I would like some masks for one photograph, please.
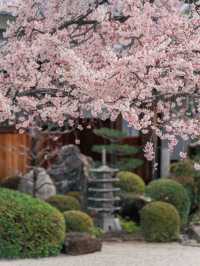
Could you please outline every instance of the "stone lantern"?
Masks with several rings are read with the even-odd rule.
[[[119,169],[113,169],[106,165],[106,151],[107,150],[103,149],[102,154],[102,166],[91,170],[91,173],[95,178],[90,182],[88,190],[88,209],[96,214],[96,224],[106,232],[111,231],[117,231],[121,230],[121,228],[118,219],[114,217],[114,212],[120,209],[120,207],[117,207],[115,203],[121,199],[115,194],[121,190],[117,187],[113,187],[113,183],[119,180],[115,176]]]

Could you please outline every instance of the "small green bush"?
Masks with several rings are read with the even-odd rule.
[[[117,174],[117,178],[119,178],[119,180],[116,185],[116,186],[120,187],[120,188],[122,192],[138,194],[143,194],[145,190],[145,184],[141,177],[131,172],[126,171],[122,171]]]
[[[194,178],[191,176],[170,176],[169,179],[173,180],[183,185],[186,191],[187,192],[190,199],[192,205],[192,209],[194,209],[196,207],[197,203],[197,187],[196,187]]]
[[[103,229],[102,229],[99,227],[94,226],[90,228],[92,229],[89,230],[89,234],[96,238],[100,238],[103,237],[104,233]]]
[[[154,202],[147,205],[141,210],[141,229],[144,235],[146,241],[155,242],[168,242],[173,241],[178,239],[180,232],[180,217],[175,207],[169,203],[161,202],[157,201],[159,202]]]
[[[186,159],[188,160],[182,160],[171,165],[171,169],[172,179],[176,180],[183,185],[186,189],[188,193],[191,200],[192,205],[192,209],[195,210],[198,206],[200,203],[200,174],[198,170],[197,172],[194,168],[195,161],[190,159]]]
[[[46,257],[52,255],[58,255],[61,251],[65,235],[65,224],[63,215],[59,211],[48,204],[38,199],[32,198],[32,197],[9,189],[1,188],[0,191],[0,258],[8,258],[6,259],[17,258]]]
[[[80,211],[68,211],[64,212],[64,215],[66,227],[66,232],[90,232],[93,227],[94,226],[93,221],[91,217],[85,213]]]
[[[184,176],[193,177],[195,174],[194,163],[195,162],[189,159],[185,160],[182,160],[175,163],[171,164],[170,171],[171,172],[173,176],[178,176],[176,177]]]
[[[79,201],[75,198],[71,196],[57,195],[53,196],[52,196],[49,198],[47,200],[48,203],[56,208],[62,212],[68,211],[71,210],[80,210],[81,208]]]
[[[121,217],[120,222],[121,226],[123,231],[129,234],[136,234],[140,232],[140,228],[135,222],[128,220],[122,219]]]
[[[67,193],[66,196],[70,196],[76,198],[79,202],[80,204],[82,200],[81,197],[82,197],[81,192],[77,191],[71,191]]]
[[[165,179],[160,179],[158,180],[152,181],[146,188],[146,195],[157,201],[162,201],[167,202],[175,206],[179,213],[181,218],[181,222],[183,226],[187,223],[191,205],[190,200],[186,191],[182,185],[177,182],[173,180]]]

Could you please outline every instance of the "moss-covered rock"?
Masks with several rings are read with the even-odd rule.
[[[75,198],[71,196],[57,195],[56,195],[47,199],[47,201],[48,203],[56,208],[62,212],[68,211],[71,210],[80,210],[81,208],[79,201]]]
[[[64,212],[64,215],[66,227],[66,232],[90,232],[94,226],[93,221],[91,217],[85,213],[80,211],[66,211],[68,212]]]
[[[146,195],[157,201],[161,201],[169,203],[176,207],[180,215],[181,219],[181,224],[184,225],[187,223],[191,205],[189,197],[185,189],[182,185],[177,182],[173,180],[166,179],[162,179],[153,181],[146,187]]]
[[[59,211],[48,204],[42,201],[21,193],[7,189],[1,187],[0,192],[0,258],[20,258],[43,257],[60,254],[65,235],[65,224],[63,215]]]
[[[154,202],[147,205],[141,210],[141,229],[144,235],[146,241],[155,242],[168,242],[173,241],[178,239],[180,231],[180,217],[175,207],[169,203],[161,202],[157,201],[159,202]]]
[[[143,194],[145,190],[145,184],[142,178],[139,176],[131,172],[126,171],[122,171],[117,174],[117,178],[119,178],[119,180],[116,185],[121,188],[122,193],[130,193],[139,194]]]

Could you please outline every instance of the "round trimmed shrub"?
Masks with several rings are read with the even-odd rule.
[[[175,207],[169,203],[161,202],[157,201],[159,202],[154,202],[147,205],[141,210],[141,228],[144,235],[146,241],[155,242],[168,242],[173,241],[178,239],[180,231],[180,217]]]
[[[156,180],[151,182],[146,188],[146,195],[157,201],[163,201],[171,204],[176,207],[180,215],[181,220],[181,224],[184,225],[187,223],[191,205],[189,197],[184,187],[176,181],[168,179],[159,179],[161,180]]]
[[[197,187],[196,187],[194,178],[191,176],[170,176],[172,177],[168,177],[172,180],[174,180],[179,183],[183,185],[186,191],[187,192],[191,202],[192,208],[193,209],[195,209],[197,204]]]
[[[63,215],[59,211],[48,204],[38,199],[36,199],[22,193],[7,189],[1,187],[0,192],[0,258],[20,258],[43,257],[58,255],[61,251],[65,236],[65,224]]]
[[[75,198],[71,196],[57,195],[53,196],[52,196],[49,198],[47,200],[48,203],[56,208],[62,212],[68,211],[71,210],[80,210],[81,208],[79,201]]]
[[[175,163],[171,164],[170,171],[173,175],[178,177],[183,176],[189,176],[193,177],[195,174],[194,163],[195,162],[189,159],[186,160],[181,160]]]
[[[145,191],[145,184],[141,177],[131,172],[126,171],[122,171],[117,174],[117,178],[119,178],[119,180],[116,185],[120,188],[122,192],[138,194],[143,194]]]
[[[190,159],[186,159],[188,160],[182,160],[176,163],[173,163],[170,170],[174,178],[178,178],[177,182],[178,181],[184,185],[189,194],[189,196],[192,200],[193,206],[193,211],[197,208],[200,202],[200,173],[194,169],[194,165],[195,161]],[[185,184],[185,180],[187,176],[187,185],[183,184],[182,181],[182,179]],[[194,187],[193,189],[192,183],[194,183]],[[190,179],[190,183],[189,185],[189,181]]]
[[[90,232],[94,225],[93,222],[92,218],[87,214],[83,212],[79,211],[66,211],[68,212],[64,212],[64,215],[66,227],[66,232]]]
[[[80,204],[81,202],[81,196],[82,198],[81,192],[77,191],[71,191],[67,193],[66,196],[70,196],[76,198],[79,202]]]

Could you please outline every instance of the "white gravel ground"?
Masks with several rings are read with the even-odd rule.
[[[196,247],[190,247],[182,246],[176,243],[170,244],[153,244],[139,243],[108,243],[104,244],[102,252],[89,255],[77,256],[61,256],[52,258],[33,260],[4,261],[0,261],[0,266],[200,266],[200,248]]]

